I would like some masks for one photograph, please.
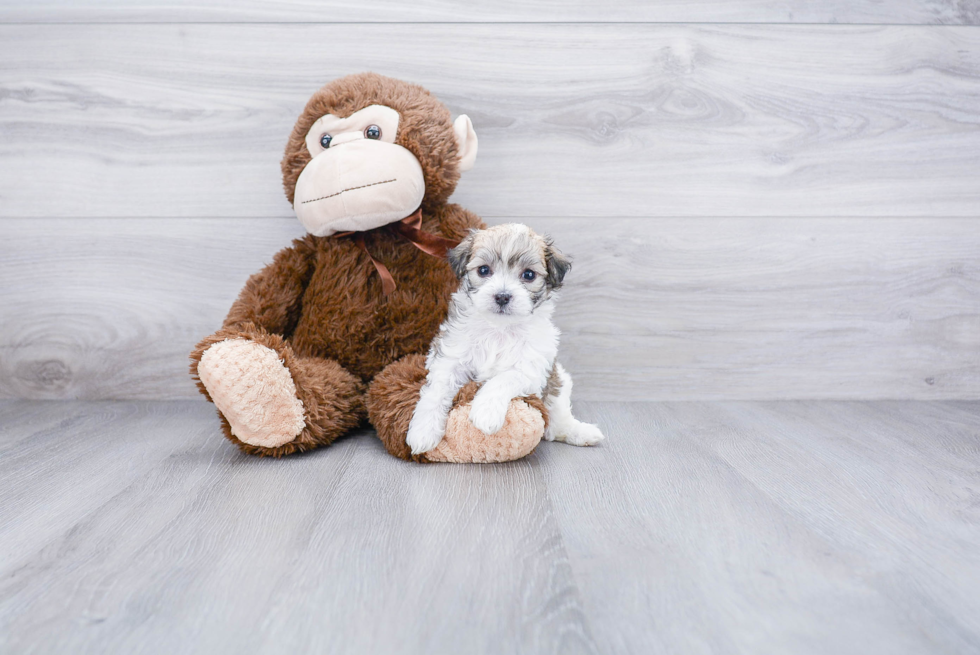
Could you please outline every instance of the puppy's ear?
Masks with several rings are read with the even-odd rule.
[[[448,251],[447,256],[450,265],[457,278],[461,280],[466,276],[468,264],[472,254],[472,250],[475,238],[478,230],[471,230],[468,236],[462,240],[458,246]]]
[[[551,289],[557,289],[561,287],[565,275],[571,268],[572,264],[570,259],[555,248],[549,239],[545,248],[545,261],[547,270],[546,283]]]

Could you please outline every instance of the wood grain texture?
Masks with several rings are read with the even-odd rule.
[[[291,214],[280,187],[279,159],[293,121],[312,91],[335,76],[368,69],[416,81],[432,89],[455,113],[470,113],[481,139],[478,166],[463,179],[457,199],[484,216],[978,216],[980,206],[980,30],[970,27],[579,25],[352,25],[341,30],[332,25],[163,24],[159,25],[0,25],[0,217],[285,217]]]
[[[538,449],[537,457],[597,642],[612,652],[675,653],[973,653],[980,649],[980,524],[975,483],[980,466],[980,407],[976,404],[794,402],[790,403],[745,403],[587,404],[582,415],[600,424],[611,437],[596,450]]]
[[[413,465],[389,457],[369,431],[316,452],[272,462],[242,455],[221,437],[213,409],[204,402],[11,402],[0,402],[0,651],[68,653],[462,653],[973,653],[980,647],[980,526],[975,482],[980,468],[980,404],[947,402],[581,403],[578,414],[601,425],[609,439],[593,449],[544,442],[528,459],[504,465]]]
[[[560,356],[575,378],[576,396],[583,399],[978,398],[980,389],[980,231],[971,219],[560,219],[527,219],[536,230],[549,233],[575,260],[555,315],[563,334]],[[199,339],[215,330],[246,279],[303,230],[295,219],[190,219],[144,220],[6,219],[0,251],[0,397],[110,399],[114,398],[177,399],[197,396],[187,372],[187,354]]]
[[[595,650],[540,477],[531,460],[491,469],[475,466],[408,466],[386,454],[376,438],[366,435],[349,438],[313,455],[273,462],[242,455],[220,436],[212,407],[196,402],[133,404],[36,403],[32,407],[38,426],[18,426],[0,436],[0,495],[4,508],[0,534],[4,555],[0,569],[0,647],[4,652],[159,653],[269,652],[274,653],[508,652],[589,653]],[[0,425],[8,412],[23,416],[23,407],[6,405],[0,411]],[[57,427],[42,425],[51,415],[61,418]]]
[[[742,0],[735,2],[720,0],[671,0],[653,3],[634,0],[599,3],[583,0],[529,3],[513,0],[473,3],[456,0],[420,0],[410,3],[387,0],[372,0],[357,3],[333,2],[250,0],[239,1],[223,0],[170,0],[166,2],[136,2],[125,0],[72,2],[68,0],[8,0],[0,6],[0,22],[16,23],[29,22],[62,23],[89,22],[282,22],[368,23],[567,22],[591,22],[834,23],[980,24],[980,4],[975,0],[935,0],[911,2],[900,0],[792,0],[775,3],[769,0]]]

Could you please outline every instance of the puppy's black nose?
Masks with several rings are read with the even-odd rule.
[[[512,298],[511,294],[505,293],[499,293],[494,296],[495,303],[500,307],[505,307],[509,303]]]

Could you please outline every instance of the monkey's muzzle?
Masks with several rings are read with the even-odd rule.
[[[306,230],[316,236],[329,236],[338,232],[357,232],[370,230],[405,218],[421,205],[425,190],[423,171],[418,161],[410,151],[396,144],[366,139],[356,139],[322,151],[307,164],[297,180],[294,198],[294,210]]]

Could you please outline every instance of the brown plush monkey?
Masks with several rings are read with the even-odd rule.
[[[367,72],[338,79],[317,91],[306,105],[289,138],[282,163],[284,190],[309,234],[277,254],[272,263],[249,279],[219,331],[201,341],[191,355],[191,370],[202,393],[216,404],[225,436],[248,453],[275,457],[323,446],[369,419],[391,455],[419,461],[493,462],[517,459],[532,451],[543,435],[547,413],[537,396],[512,400],[504,429],[493,435],[482,434],[466,418],[476,387],[472,383],[458,393],[443,441],[432,451],[413,457],[404,438],[425,377],[424,356],[446,313],[457,280],[442,255],[471,229],[485,227],[477,216],[448,201],[462,172],[472,166],[478,144],[470,120],[462,115],[453,122],[447,109],[422,87]]]

